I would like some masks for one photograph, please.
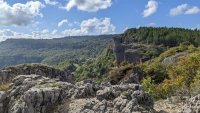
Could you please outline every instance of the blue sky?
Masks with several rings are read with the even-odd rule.
[[[171,27],[196,28],[200,28],[200,0],[134,0],[37,0],[32,1],[28,0],[0,0],[0,41],[5,40],[9,38],[52,38],[65,36],[80,35],[94,35],[105,34],[122,33],[125,29],[135,27],[143,26],[164,27],[164,26]]]

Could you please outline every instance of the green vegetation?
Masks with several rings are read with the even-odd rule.
[[[21,40],[11,39],[1,43],[0,44],[0,67],[4,67],[9,65],[13,65],[23,63],[43,63],[50,64],[57,68],[64,70],[70,74],[73,73],[78,81],[90,78],[90,79],[94,79],[99,83],[109,78],[115,84],[119,83],[120,81],[127,80],[133,72],[134,68],[140,75],[139,79],[143,79],[141,81],[145,90],[151,94],[155,99],[166,98],[169,96],[178,95],[185,95],[187,91],[192,94],[199,93],[200,79],[200,48],[198,47],[200,44],[200,30],[195,30],[176,28],[162,28],[142,27],[137,29],[133,28],[118,36],[124,38],[130,38],[130,40],[126,40],[123,42],[118,42],[122,47],[126,47],[134,52],[138,52],[141,58],[146,58],[144,61],[142,60],[136,64],[129,64],[127,60],[118,64],[114,57],[111,41],[114,35],[94,36],[69,37],[65,38],[48,40],[35,40],[19,39]],[[56,84],[51,84],[52,87],[57,86]]]
[[[128,29],[126,32],[119,36],[119,37],[128,38],[132,38],[136,41],[134,42],[138,42],[146,44],[162,45],[171,47],[176,46],[178,46],[180,43],[187,42],[194,44],[196,47],[196,45],[200,45],[200,31],[198,30],[194,30],[179,28],[161,28],[145,27],[141,27],[137,29],[136,28]]]
[[[147,78],[143,80],[142,84],[144,85],[145,90],[149,92],[151,94],[157,99],[161,98],[165,98],[169,96],[180,94],[184,92],[183,90],[181,92],[181,88],[187,90],[192,93],[190,90],[194,89],[199,85],[200,81],[199,73],[200,71],[200,48],[197,48],[191,45],[180,45],[180,46],[172,48],[162,54],[158,57],[154,59],[151,63],[144,63],[139,65],[144,69]],[[173,55],[181,52],[183,52],[186,54],[178,56],[177,57],[173,63],[168,63],[166,64],[162,63],[163,59],[169,57]]]
[[[94,79],[98,81],[96,82],[100,82],[107,78],[108,73],[113,66],[114,66],[113,61],[114,63],[114,58],[112,48],[110,47],[106,47],[108,48],[105,48],[99,55],[98,54],[96,59],[89,59],[86,63],[79,67],[77,69],[75,73],[75,76],[78,81],[81,80],[89,78],[93,78]]]
[[[85,36],[69,37],[54,39],[9,39],[5,41],[0,43],[0,68],[12,65],[20,64],[25,63],[44,63],[52,65],[57,65],[58,63],[63,61],[67,59],[72,60],[76,60],[76,59],[81,61],[85,60],[89,58],[95,58],[97,54],[106,47],[111,40],[114,35],[104,35],[100,36]]]

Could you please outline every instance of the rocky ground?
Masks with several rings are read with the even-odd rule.
[[[139,111],[142,112],[153,112],[153,101],[151,97],[147,93],[143,92],[142,87],[137,84],[116,85],[112,86],[110,85],[104,86],[98,85],[94,82],[89,80],[76,83],[74,85],[70,83],[48,78],[40,75],[20,75],[15,77],[12,81],[11,88],[7,91],[0,91],[0,107],[1,113],[87,113],[130,113]]]
[[[40,70],[41,75],[31,73],[28,75],[21,73],[21,75],[17,75],[11,70],[13,77],[9,78],[7,82],[10,82],[8,90],[0,91],[0,113],[176,113],[180,112],[185,113],[199,113],[200,103],[200,96],[198,95],[190,99],[187,104],[177,106],[170,103],[166,101],[160,101],[154,103],[152,98],[149,94],[144,92],[141,85],[137,84],[126,83],[118,85],[113,85],[106,83],[100,85],[91,80],[87,80],[75,83],[74,81],[68,82],[69,78],[64,81],[60,79],[61,74],[56,74],[53,76],[47,76],[46,71]],[[4,78],[4,84],[6,81]],[[184,109],[180,108],[183,107]]]
[[[165,100],[159,100],[154,103],[154,109],[159,113],[180,113],[182,109],[183,105],[183,103],[181,102],[173,102],[167,99]]]

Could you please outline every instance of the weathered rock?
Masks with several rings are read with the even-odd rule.
[[[39,75],[19,75],[12,80],[12,84],[9,90],[5,92],[0,92],[0,112],[3,113],[122,113],[145,112],[152,112],[153,106],[153,102],[152,98],[148,94],[144,92],[141,85],[135,84],[105,85],[103,84],[99,85],[95,83],[95,82],[91,80],[87,80],[83,81],[73,84],[67,82],[63,82],[57,79],[52,79]]]
[[[141,62],[144,56],[145,55],[138,50],[136,49],[127,49],[124,54],[125,56],[124,55],[124,60],[128,62],[129,63],[137,63]]]
[[[131,74],[126,76],[121,82],[122,84],[126,83],[139,84],[140,82],[144,77],[144,73],[142,69],[138,67],[134,67]]]
[[[114,45],[113,49],[115,56],[115,60],[116,58],[117,63],[120,63],[124,61],[124,57],[125,47],[121,44],[125,41],[124,40],[123,38],[119,38],[115,37],[117,38],[113,38]]]
[[[174,64],[179,57],[182,57],[188,54],[185,52],[179,52],[181,53],[176,53],[176,54],[165,58],[165,59],[160,63],[165,65],[170,64]]]
[[[106,87],[101,90],[97,91],[97,95],[93,102],[86,103],[82,110],[84,113],[88,112],[95,113],[125,113],[142,112],[146,111],[148,112],[152,112],[153,104],[153,99],[147,94],[143,92],[141,87],[137,85],[131,84],[127,85],[117,85],[110,87]]]
[[[133,63],[137,63],[142,61],[146,61],[149,60],[152,56],[157,56],[163,52],[163,48],[158,46],[152,46],[143,44],[139,44],[137,38],[118,37],[114,37],[116,38],[113,38],[113,49],[115,57],[116,63],[119,64],[123,62]]]
[[[180,113],[200,113],[200,94],[199,94],[195,96],[190,99],[189,99],[188,103],[184,106],[182,112]]]
[[[130,84],[128,85],[117,85],[109,87],[105,87],[101,90],[97,91],[96,99],[97,100],[92,103],[87,104],[85,108],[83,108],[83,111],[88,111],[98,113],[114,113],[112,112],[121,113],[131,113],[135,111],[142,110],[142,109],[138,109],[142,106],[139,105],[147,106],[145,108],[141,107],[146,110],[148,110],[152,109],[153,105],[153,101],[151,97],[147,94],[143,92],[141,86],[134,84]],[[133,108],[137,106],[139,107],[134,109]],[[130,95],[133,94],[135,95]]]
[[[59,79],[61,81],[65,81],[70,83],[74,83],[74,77],[66,72],[54,68],[46,65],[38,64],[25,64],[21,65],[5,68],[1,70],[0,71],[0,83],[4,83],[10,81],[15,77],[18,75],[29,75],[33,74],[45,76],[46,77]]]
[[[134,39],[133,41],[132,38],[114,37],[116,38],[113,38],[114,45],[113,49],[115,57],[116,60],[118,64],[123,62],[124,61],[131,63],[135,63],[140,62],[140,61],[144,55],[140,52],[139,53],[138,48],[133,45],[128,45],[134,43]]]
[[[65,90],[67,91],[72,88],[74,88],[72,84],[66,82],[62,82],[51,79],[38,75],[28,75],[30,76],[24,75],[19,75],[12,81],[13,83],[12,87],[6,92],[6,96],[2,94],[0,94],[0,104],[3,105],[4,109],[1,109],[2,113],[45,113],[53,107],[58,103],[64,98],[66,94]]]
[[[86,81],[82,81],[75,84],[76,88],[74,92],[74,98],[79,98],[94,97],[96,94],[97,89],[98,91],[98,86],[96,86],[96,83],[94,81],[90,80],[84,80]]]
[[[0,113],[3,113],[4,109],[4,106],[2,102],[6,99],[7,95],[4,91],[0,91]]]

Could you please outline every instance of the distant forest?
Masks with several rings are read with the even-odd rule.
[[[200,45],[200,31],[196,29],[195,30],[179,28],[167,28],[163,27],[161,28],[147,27],[140,27],[139,29],[135,28],[129,29],[119,36],[119,37],[128,38],[134,38],[136,42],[142,42],[148,44],[152,44],[159,45],[163,44],[165,46],[174,47],[172,46],[177,46],[181,43],[190,43],[196,45],[194,46]]]

